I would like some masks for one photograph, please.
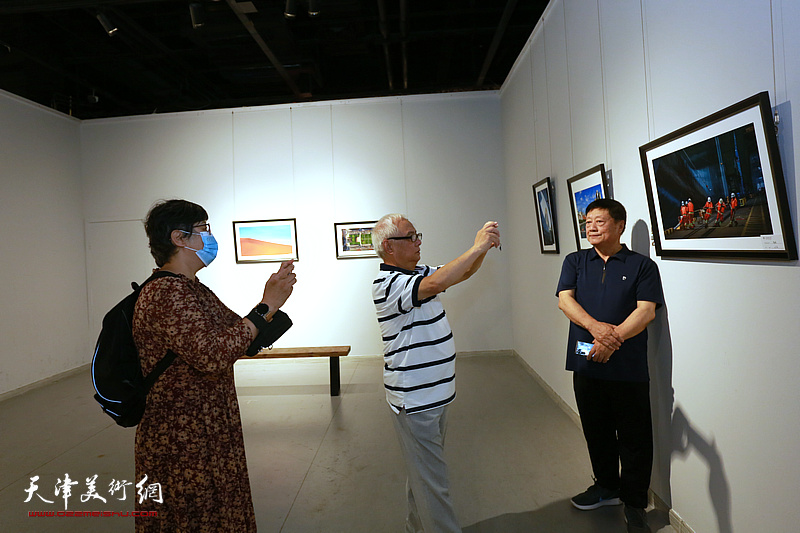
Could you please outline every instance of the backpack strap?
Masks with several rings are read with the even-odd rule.
[[[142,287],[151,281],[152,281],[161,277],[178,277],[179,275],[169,271],[159,269],[153,272],[149,278],[142,283]]]
[[[177,354],[171,350],[168,350],[164,357],[158,362],[154,368],[145,378],[144,383],[146,392],[148,392],[158,378],[174,361],[177,357]]]

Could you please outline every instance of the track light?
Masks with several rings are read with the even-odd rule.
[[[294,19],[297,14],[297,0],[286,0],[284,15],[286,19]]]
[[[310,17],[314,17],[318,16],[320,12],[319,8],[320,0],[286,0],[284,14],[285,18],[290,19],[296,18],[298,10],[298,4],[301,3],[307,6],[307,12]]]
[[[189,4],[190,15],[192,23],[192,27],[196,30],[204,26],[205,22],[205,12],[202,4],[197,2],[193,2]]]
[[[103,28],[110,37],[115,35],[118,29],[115,25],[111,23],[107,16],[103,13],[98,13],[96,17],[100,23]]]

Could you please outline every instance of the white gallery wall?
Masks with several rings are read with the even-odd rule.
[[[378,272],[379,259],[336,259],[333,223],[376,220],[388,212],[405,212],[423,233],[422,261],[440,265],[466,250],[485,221],[505,218],[505,195],[502,161],[499,96],[494,92],[463,95],[379,99],[90,121],[81,124],[81,152],[86,230],[90,332],[98,331],[103,312],[129,290],[129,280],[143,280],[155,265],[148,252],[141,220],[156,199],[184,198],[204,205],[221,248],[217,260],[198,274],[231,308],[243,315],[260,300],[264,282],[279,264],[235,264],[232,221],[297,218],[299,260],[296,264],[298,283],[285,308],[296,324],[277,344],[287,346],[351,345],[353,355],[376,355],[383,352],[371,297],[371,284]],[[446,304],[460,352],[508,349],[510,338],[509,288],[506,280],[507,262],[501,252],[486,259],[483,270],[467,283],[447,291]]]
[[[672,506],[674,515],[698,532],[795,531],[800,515],[795,496],[800,490],[800,368],[797,364],[800,274],[797,262],[698,260],[661,260],[651,245],[649,216],[638,146],[764,90],[781,117],[778,136],[795,236],[800,235],[797,206],[800,199],[796,174],[800,143],[792,124],[800,124],[800,35],[800,3],[787,0],[684,0],[668,2],[644,0],[552,0],[501,92],[508,215],[506,238],[512,293],[513,348],[572,409],[576,408],[569,373],[564,370],[568,321],[557,308],[555,289],[564,256],[576,249],[566,182],[569,178],[602,162],[610,172],[612,195],[628,209],[628,228],[623,238],[632,248],[653,258],[660,268],[667,303],[650,327],[650,357],[657,454],[652,488],[660,498]],[[531,185],[548,176],[554,181],[560,255],[540,254]]]
[[[2,251],[0,255],[0,359],[0,393],[12,390],[85,364],[88,327],[79,140],[80,121],[4,93],[0,93],[0,225],[2,229]]]
[[[352,345],[352,355],[377,355],[383,351],[371,296],[371,283],[378,272],[378,258],[336,260],[333,223],[375,220],[389,212],[406,213],[423,233],[422,260],[431,264],[444,264],[467,249],[486,220],[505,220],[505,184],[502,168],[500,100],[497,92],[373,99],[78,122],[7,94],[0,95],[0,113],[4,126],[3,186],[1,220],[5,227],[0,314],[0,395],[15,393],[41,381],[88,364],[103,314],[130,290],[130,281],[143,281],[154,267],[141,221],[158,199],[185,198],[205,206],[220,247],[219,258],[199,275],[231,308],[243,314],[260,300],[264,282],[278,267],[277,263],[236,265],[231,221],[296,218],[299,258],[295,268],[299,281],[285,308],[296,324],[277,344],[287,346]],[[459,352],[508,350],[511,336],[507,258],[502,252],[492,252],[480,272],[467,283],[451,288],[444,297]]]

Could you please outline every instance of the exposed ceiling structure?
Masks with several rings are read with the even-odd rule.
[[[82,119],[364,97],[495,89],[501,85],[547,6],[548,0],[197,0],[3,0],[0,4],[0,89]]]

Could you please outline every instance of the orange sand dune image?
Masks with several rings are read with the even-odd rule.
[[[243,257],[252,256],[277,255],[286,255],[291,253],[292,249],[291,245],[278,244],[250,238],[240,238],[240,246],[241,252]]]

